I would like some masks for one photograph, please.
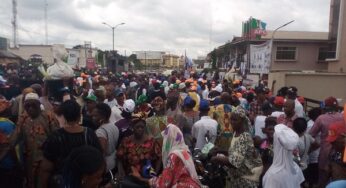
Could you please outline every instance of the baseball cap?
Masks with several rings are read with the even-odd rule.
[[[30,100],[38,100],[39,102],[39,98],[38,94],[34,93],[29,93],[25,95],[25,101]]]
[[[88,100],[96,102],[97,101],[97,97],[93,94],[88,95],[85,99]]]
[[[184,89],[186,87],[185,83],[180,83],[178,88],[180,89]]]
[[[341,134],[346,133],[346,126],[344,121],[339,121],[334,123],[329,126],[328,135],[326,139],[327,142],[334,142]]]
[[[120,95],[124,94],[122,90],[119,88],[115,90],[115,96],[118,97]]]
[[[124,111],[131,113],[134,111],[135,107],[135,102],[131,99],[127,99],[129,100],[125,100],[123,107]]]
[[[195,101],[191,98],[193,97],[188,96],[186,97],[185,98],[183,102],[183,106],[189,105],[193,102],[191,101]]]
[[[208,100],[203,99],[200,101],[199,110],[203,111],[204,110],[209,110],[209,104]]]
[[[337,99],[334,97],[331,96],[327,98],[324,100],[324,105],[327,106],[337,106],[338,104]]]
[[[276,96],[274,100],[274,104],[278,106],[283,106],[285,102],[285,101],[284,97],[278,96]]]
[[[4,83],[8,81],[4,79],[3,76],[0,75],[0,82],[4,82]]]

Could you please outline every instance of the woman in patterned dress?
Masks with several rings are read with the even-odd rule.
[[[170,123],[162,133],[163,138],[162,155],[164,169],[160,176],[149,179],[142,178],[137,170],[133,168],[133,175],[138,178],[142,181],[148,184],[153,188],[172,188],[170,187],[179,188],[200,188],[201,185],[197,178],[197,174],[195,168],[191,155],[187,146],[184,141],[182,132],[178,127]]]
[[[150,162],[157,172],[161,169],[161,149],[160,145],[154,138],[149,136],[145,133],[146,123],[144,119],[140,118],[136,118],[132,120],[131,125],[133,128],[133,135],[124,138],[119,146],[117,151],[118,167],[120,179],[121,178],[125,177],[125,181],[133,182],[133,177],[129,176],[131,172],[131,169],[135,169],[141,172],[144,166],[145,166],[149,160]]]
[[[212,162],[220,163],[229,166],[229,182],[227,182],[227,187],[233,188],[257,188],[259,184],[259,177],[262,171],[262,162],[260,156],[255,149],[251,135],[248,131],[248,123],[247,118],[245,112],[242,108],[236,108],[236,110],[232,112],[231,117],[231,124],[234,131],[233,138],[232,138],[228,152],[228,156],[217,156],[212,158]]]

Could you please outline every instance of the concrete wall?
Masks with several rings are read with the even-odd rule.
[[[273,57],[273,63],[271,68],[272,71],[279,70],[289,70],[293,71],[308,70],[314,70],[323,71],[323,70],[327,71],[328,67],[328,63],[326,62],[322,63],[318,63],[318,59],[319,49],[321,47],[326,46],[326,43],[308,42],[301,43],[293,42],[283,42],[277,41],[279,42],[274,42],[273,49],[273,54],[272,59]],[[276,60],[276,53],[278,45],[280,47],[295,47],[297,48],[296,53],[296,60],[292,61],[282,61]]]
[[[337,51],[336,53],[340,56],[338,57],[337,57],[336,61],[330,61],[329,64],[328,68],[328,72],[346,72],[346,2],[343,0],[341,0],[340,3],[340,12],[339,23],[332,23],[335,24],[339,24],[339,30],[337,42]]]
[[[15,64],[19,64],[20,63],[20,59],[16,58],[0,58],[0,64],[1,64],[5,65],[14,63]]]
[[[52,46],[50,45],[20,45],[19,48],[10,48],[9,51],[21,57],[26,60],[28,60],[29,59],[31,55],[36,54],[41,55],[44,63],[50,65],[54,63],[54,60],[52,50]]]
[[[305,97],[318,100],[322,100],[330,96],[333,96],[337,98],[343,99],[343,105],[346,101],[346,88],[345,86],[346,74],[336,73],[309,73],[295,72],[297,73],[291,72],[292,73],[286,72],[277,72],[269,74],[269,87],[272,88],[271,84],[273,80],[277,80],[274,88],[274,92],[276,95],[277,90],[284,86],[294,86],[298,88],[298,94]]]

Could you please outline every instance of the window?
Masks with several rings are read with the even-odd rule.
[[[276,60],[296,60],[296,47],[277,47],[276,56]]]
[[[318,61],[325,61],[327,59],[331,59],[335,58],[335,51],[331,50],[327,47],[321,47],[320,49],[319,47]]]

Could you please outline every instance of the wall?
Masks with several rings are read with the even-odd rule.
[[[341,0],[340,7],[340,12],[339,23],[332,23],[335,24],[339,24],[339,32],[337,41],[339,46],[337,53],[339,53],[339,56],[337,60],[335,61],[330,61],[329,64],[328,68],[328,72],[346,72],[346,2],[343,0]],[[340,36],[340,40],[339,38]]]
[[[53,64],[54,60],[52,50],[52,46],[50,45],[19,45],[19,48],[10,48],[9,51],[21,57],[26,60],[28,60],[29,59],[31,55],[36,54],[41,55],[44,63],[49,65]]]
[[[301,70],[316,70],[321,71],[325,70],[325,72],[328,68],[328,64],[327,62],[321,63],[317,63],[318,60],[319,48],[325,46],[326,44],[327,43],[308,42],[308,43],[286,42],[275,42],[273,46],[273,54],[272,59],[273,57],[272,71],[279,70],[290,70],[294,71]],[[296,60],[294,61],[280,61],[276,60],[276,54],[277,46],[290,47],[297,47],[296,56]]]
[[[20,63],[20,59],[18,58],[0,58],[0,64],[4,64],[5,65],[13,63],[15,64],[19,64]]]
[[[305,97],[318,100],[323,100],[328,97],[332,96],[343,99],[344,104],[346,101],[346,88],[345,86],[346,74],[336,73],[309,73],[295,72],[297,73],[291,72],[292,73],[286,72],[277,72],[269,74],[269,86],[271,89],[271,84],[273,80],[277,80],[274,88],[274,92],[276,95],[277,90],[284,86],[294,86],[298,88],[298,94]]]
[[[164,66],[166,67],[175,68],[179,66],[179,56],[173,55],[165,55],[164,54],[163,59],[165,63]]]

